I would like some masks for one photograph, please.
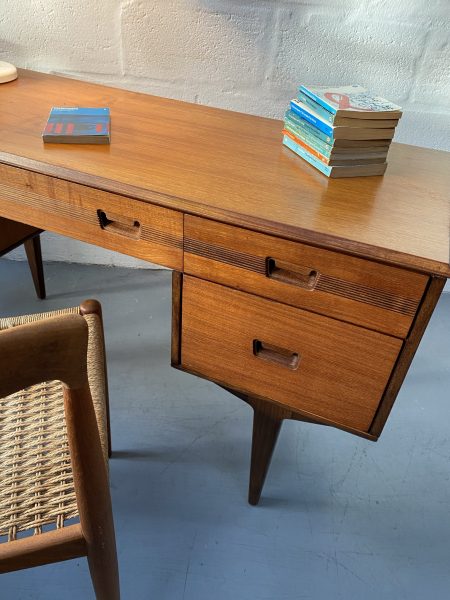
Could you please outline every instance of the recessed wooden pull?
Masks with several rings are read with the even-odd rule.
[[[257,357],[267,361],[275,363],[279,365],[284,366],[292,370],[297,370],[300,360],[300,356],[298,353],[270,344],[264,342],[254,338],[253,343],[253,354]]]
[[[108,231],[134,239],[140,239],[141,227],[139,222],[130,218],[125,217],[112,214],[113,213],[106,213],[104,210],[98,209],[97,212],[99,223],[101,228]]]
[[[316,285],[320,275],[318,271],[309,267],[293,264],[270,257],[266,258],[266,275],[271,278],[282,282],[298,286],[312,291]]]

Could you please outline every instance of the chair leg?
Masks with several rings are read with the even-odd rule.
[[[119,577],[114,527],[108,477],[101,447],[96,418],[87,382],[83,388],[72,390],[64,389],[66,421],[76,494],[81,526],[85,539],[89,567],[97,600],[120,600]]]
[[[36,236],[25,241],[24,245],[33,281],[37,296],[41,299],[45,299],[46,295],[42,259],[40,239],[40,235],[36,235]]]
[[[95,594],[97,600],[120,600],[120,592],[119,575],[116,555],[106,562],[103,556],[96,557],[92,551],[88,556],[88,563]]]

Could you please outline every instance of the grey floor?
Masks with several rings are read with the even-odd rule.
[[[26,263],[0,260],[0,315],[28,313],[76,304],[88,297],[98,297],[104,306],[109,368],[114,456],[110,466],[123,599],[128,600],[196,600],[405,599],[450,598],[450,461],[449,344],[450,294],[440,301],[380,441],[375,444],[329,428],[287,421],[283,427],[259,507],[250,507],[246,501],[252,411],[240,401],[211,384],[169,368],[170,325],[170,273],[58,264],[46,264],[47,301],[36,301]],[[0,576],[0,599],[89,600],[94,596],[85,559]]]

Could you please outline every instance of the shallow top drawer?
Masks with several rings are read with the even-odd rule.
[[[0,164],[0,215],[46,230],[51,231],[178,270],[182,270],[183,254],[183,214],[170,209],[83,185],[17,168]]]
[[[184,272],[299,307],[400,337],[407,335],[428,281],[428,277],[417,273],[336,252],[286,240],[209,220],[187,215],[185,219],[184,242]]]

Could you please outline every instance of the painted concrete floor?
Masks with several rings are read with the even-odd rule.
[[[379,443],[375,444],[329,428],[287,421],[283,426],[259,507],[250,507],[246,501],[252,414],[245,404],[211,384],[169,367],[170,325],[170,273],[102,267],[46,264],[47,301],[35,299],[26,263],[0,260],[0,315],[21,314],[73,305],[88,297],[97,297],[103,303],[109,368],[114,456],[110,465],[123,600],[295,600],[349,599],[442,600],[450,597],[450,459],[449,344],[450,293],[441,299]],[[85,559],[0,576],[0,599],[88,600],[94,597]]]

